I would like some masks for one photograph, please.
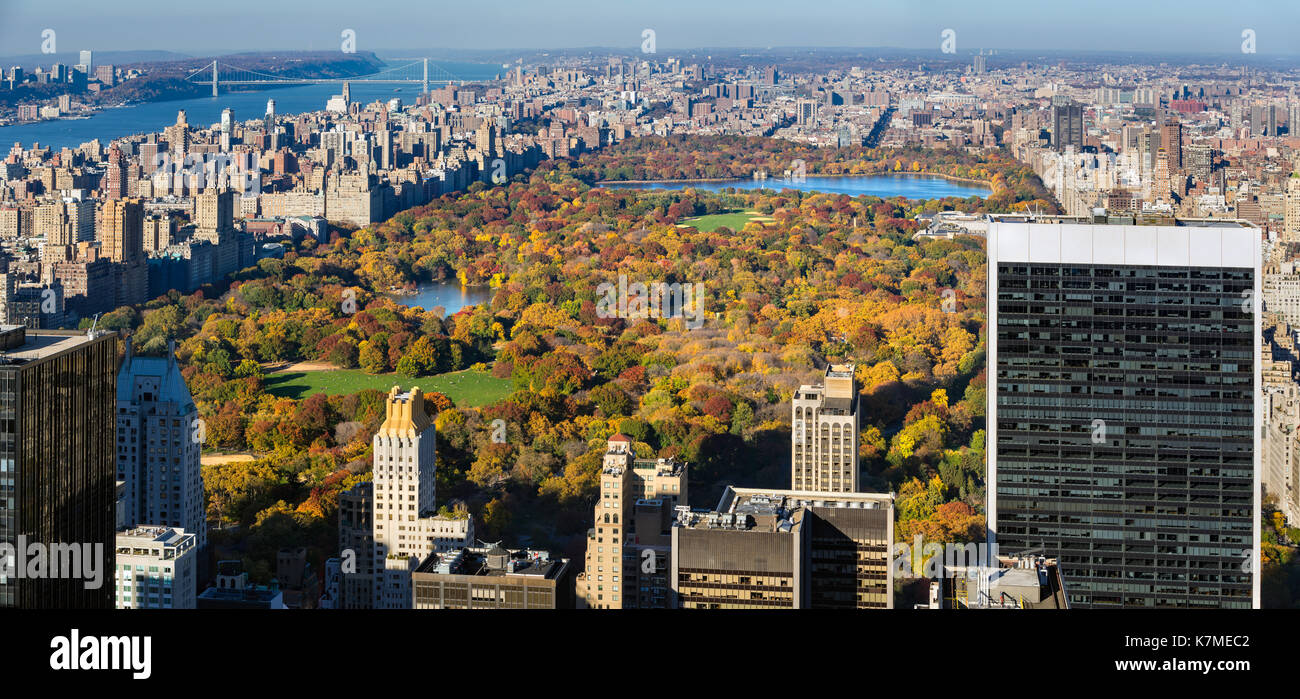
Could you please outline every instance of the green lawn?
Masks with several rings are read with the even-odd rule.
[[[405,390],[415,384],[427,392],[440,392],[448,396],[457,406],[472,407],[493,403],[509,395],[514,390],[510,379],[498,379],[485,372],[466,370],[416,379],[393,374],[371,375],[359,370],[328,370],[330,371],[280,372],[267,375],[263,380],[268,392],[276,396],[300,399],[319,392],[334,395],[349,394],[368,389],[374,389],[387,393],[394,384]]]
[[[679,225],[694,227],[703,232],[711,232],[720,227],[726,227],[734,231],[740,231],[750,220],[770,220],[770,218],[757,213],[733,211],[724,213],[708,215],[683,219]]]

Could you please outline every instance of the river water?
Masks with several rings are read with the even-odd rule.
[[[219,123],[223,108],[233,108],[236,121],[259,119],[265,114],[268,99],[275,99],[277,113],[283,115],[322,110],[331,96],[341,93],[341,82],[303,85],[247,92],[227,92],[223,89],[216,98],[209,96],[179,100],[135,104],[126,107],[106,108],[86,119],[62,119],[0,128],[0,153],[17,141],[30,148],[34,142],[57,149],[65,147],[73,148],[97,138],[105,146],[113,139],[139,133],[155,132],[175,123],[178,110],[185,110],[190,124],[200,127]],[[420,84],[370,84],[353,81],[350,86],[351,101],[366,103],[399,97],[406,106],[414,103],[421,89]],[[451,74],[463,80],[485,80],[505,71],[499,64],[449,63],[438,62]]]

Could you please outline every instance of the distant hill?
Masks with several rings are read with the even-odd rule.
[[[96,66],[109,64],[117,66],[129,64],[144,64],[187,59],[187,55],[170,51],[151,50],[133,50],[129,51],[95,51],[92,58]],[[56,63],[72,66],[80,62],[79,51],[65,52],[50,54],[29,54],[0,56],[0,65],[7,70],[16,65],[23,67],[24,71],[29,72],[39,66],[46,70]]]

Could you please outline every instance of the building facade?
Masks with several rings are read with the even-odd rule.
[[[856,492],[859,488],[859,468],[858,457],[859,433],[858,394],[853,364],[827,366],[822,385],[802,385],[792,399],[792,443],[791,447],[792,489],[826,492]]]
[[[143,525],[165,526],[184,530],[193,536],[198,558],[206,554],[207,526],[201,464],[204,430],[198,419],[198,411],[176,361],[174,344],[169,344],[166,357],[145,357],[136,355],[132,341],[128,337],[122,363],[117,378],[116,413],[116,479],[125,482],[124,517],[128,526]]]
[[[433,554],[423,562],[413,575],[415,609],[568,609],[574,607],[572,570],[567,559],[554,558],[546,551],[510,550],[494,545],[489,547],[474,547]]]
[[[404,393],[394,386],[387,399],[385,420],[375,435],[373,443],[373,568],[376,578],[374,608],[410,609],[412,605],[411,575],[419,564],[431,554],[464,547],[473,542],[473,521],[464,511],[440,513],[436,506],[436,430],[426,409],[422,391],[417,386]]]
[[[1257,607],[1260,581],[1250,573],[1258,559],[1260,476],[1259,436],[1254,428],[1259,384],[1259,229],[1229,221],[1157,226],[1125,226],[1033,223],[1009,218],[989,225],[989,299],[988,507],[989,540],[1010,556],[1036,551],[1059,560],[1073,607]]]
[[[670,529],[674,510],[688,501],[687,466],[672,459],[636,459],[630,437],[618,433],[608,440],[600,481],[600,498],[596,504],[593,527],[588,533],[584,572],[577,577],[576,588],[580,606],[594,609],[663,608],[669,606],[667,574],[671,543]]]
[[[115,333],[88,334],[78,331],[33,331],[18,325],[0,327],[0,348],[6,360],[0,364],[0,501],[0,544],[18,548],[21,543],[77,548],[81,570],[71,569],[57,577],[25,575],[15,569],[0,584],[0,607],[113,609],[114,601],[112,578],[115,538],[115,501],[113,413],[117,364],[117,337]],[[98,587],[90,578],[98,571]],[[27,563],[18,557],[14,568]]]
[[[893,609],[893,496],[886,494],[754,489],[727,487],[716,510],[704,512],[679,507],[672,531],[672,607],[691,609]]]
[[[196,546],[197,538],[181,529],[156,526],[141,526],[118,532],[116,536],[116,557],[115,590],[117,609],[196,609],[198,571]]]

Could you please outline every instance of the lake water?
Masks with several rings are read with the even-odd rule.
[[[119,108],[106,108],[86,119],[62,119],[0,128],[0,150],[7,151],[11,144],[18,142],[29,148],[34,142],[57,149],[67,146],[73,148],[97,138],[106,146],[113,139],[140,133],[155,132],[175,123],[178,110],[185,110],[189,124],[200,127],[219,123],[222,109],[233,108],[236,121],[262,118],[265,113],[268,99],[276,99],[276,113],[284,115],[323,110],[329,97],[341,93],[341,82],[335,83],[311,84],[249,92],[226,92],[223,87],[217,98],[209,96],[188,99],[137,104]],[[414,104],[421,88],[420,83],[398,84],[374,84],[351,82],[351,101],[365,103],[399,97],[406,106]],[[505,70],[499,64],[437,62],[457,78],[470,81],[489,79]]]
[[[389,297],[401,304],[411,307],[419,306],[427,310],[440,306],[445,309],[445,318],[467,307],[490,302],[494,294],[493,290],[486,286],[462,286],[456,282],[419,284],[414,294],[394,294]]]
[[[769,189],[776,190],[789,189],[846,194],[852,196],[867,195],[885,198],[900,196],[917,200],[937,199],[948,197],[988,197],[992,192],[984,186],[940,177],[903,175],[875,175],[871,176],[807,176],[803,182],[789,182],[779,179],[757,180],[747,179],[713,182],[696,182],[668,181],[645,183],[605,183],[600,186],[612,188],[653,189],[682,189],[687,187],[714,192],[727,188],[742,190]]]

